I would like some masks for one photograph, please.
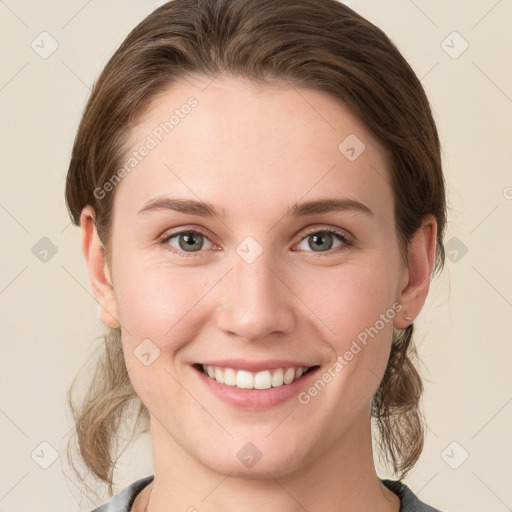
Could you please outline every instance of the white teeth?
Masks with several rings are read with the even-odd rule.
[[[215,369],[214,376],[216,381],[220,383],[224,383],[225,377],[224,371],[221,368],[217,367]]]
[[[254,389],[268,389],[272,387],[272,378],[270,370],[267,370],[256,373],[254,377]]]
[[[243,389],[268,389],[272,387],[279,387],[290,383],[299,378],[307,371],[308,367],[292,367],[285,369],[265,370],[255,373],[243,370],[237,370],[230,368],[225,368],[203,365],[203,371],[211,378],[226,385]]]
[[[284,381],[284,374],[283,369],[276,369],[272,375],[272,380],[271,384],[273,388],[274,387],[282,386]]]
[[[236,383],[236,387],[243,389],[253,389],[254,385],[254,377],[252,373],[247,371],[239,370],[237,373]]]
[[[284,376],[284,384],[288,384],[292,382],[295,378],[295,372],[296,372],[295,368],[288,368],[285,373]]]
[[[228,368],[225,369],[219,368],[220,372],[224,371],[224,384],[231,386],[236,386],[237,374],[237,373],[234,369]]]

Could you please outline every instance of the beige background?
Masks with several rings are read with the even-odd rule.
[[[500,512],[512,509],[512,443],[511,439],[512,399],[510,318],[512,311],[512,150],[512,97],[511,38],[512,1],[354,0],[346,3],[381,27],[393,39],[422,80],[433,107],[443,144],[445,170],[451,209],[447,237],[447,262],[444,274],[435,280],[427,304],[418,321],[417,339],[425,383],[424,408],[429,426],[424,452],[417,466],[405,481],[424,501],[448,512]],[[106,61],[132,27],[163,1],[149,0],[50,0],[0,0],[1,31],[0,108],[2,115],[0,217],[2,237],[0,288],[2,347],[0,379],[0,511],[90,510],[106,499],[82,488],[67,467],[64,449],[72,423],[64,402],[67,388],[96,345],[95,338],[103,332],[80,251],[79,229],[70,225],[64,202],[64,181],[74,134],[90,87]],[[118,489],[152,472],[150,445],[146,435],[123,456]],[[58,252],[41,261],[46,236]],[[52,37],[59,47],[44,60],[31,46],[32,40],[40,53],[51,49]]]

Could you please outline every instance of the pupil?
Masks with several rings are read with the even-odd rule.
[[[183,234],[180,238],[180,248],[185,250],[193,248],[200,249],[201,245],[201,241],[202,235],[188,234]]]
[[[315,246],[318,248],[322,248],[322,245],[325,244],[324,239],[324,237],[328,237],[329,242],[327,242],[327,246],[322,250],[327,250],[331,249],[332,245],[332,235],[329,233],[324,233],[320,235],[316,234],[312,235],[312,237],[314,240]]]

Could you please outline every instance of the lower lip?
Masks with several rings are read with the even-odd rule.
[[[252,389],[240,389],[235,386],[230,386],[220,383],[204,374],[199,368],[193,367],[202,382],[209,388],[212,393],[225,402],[240,409],[255,410],[262,410],[277,406],[300,392],[304,387],[308,386],[310,382],[315,376],[320,367],[316,367],[305,374],[298,379],[289,384],[262,390]]]

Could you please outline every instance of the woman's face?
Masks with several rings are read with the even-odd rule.
[[[399,254],[388,169],[383,150],[363,125],[342,103],[317,90],[259,86],[224,76],[215,80],[176,84],[154,101],[132,133],[124,174],[115,191],[110,274],[115,298],[110,307],[121,324],[126,363],[133,386],[152,416],[152,433],[160,453],[184,458],[225,474],[252,476],[285,475],[349,441],[353,447],[368,436],[370,403],[383,375],[390,350],[393,326],[403,314],[397,301],[408,277]],[[210,373],[230,384],[216,382],[198,369],[207,362],[215,366]],[[287,369],[301,367],[316,367],[292,383],[283,383],[299,372]],[[336,208],[314,203],[329,200],[339,202]]]

